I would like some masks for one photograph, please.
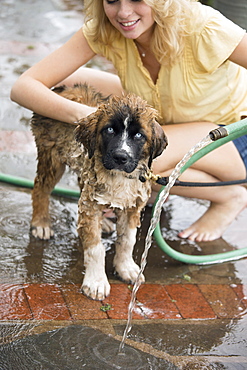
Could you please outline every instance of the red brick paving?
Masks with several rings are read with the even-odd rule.
[[[181,285],[176,284],[174,285],[169,285],[165,287],[167,291],[176,304],[183,318],[190,319],[197,319],[216,318],[216,315],[203,295],[200,291],[197,285],[187,284]]]
[[[0,320],[80,320],[103,319],[127,319],[128,308],[131,295],[131,290],[127,284],[111,284],[111,294],[102,302],[91,300],[80,293],[80,286],[72,284],[63,285],[51,284],[0,284]],[[133,312],[133,319],[194,319],[233,318],[239,316],[243,310],[247,308],[246,286],[240,285],[209,285],[181,284],[164,285],[160,284],[144,284],[140,288],[137,294],[137,303]],[[102,309],[107,303],[111,306],[110,310],[103,311]]]
[[[240,302],[244,304],[245,308],[247,308],[247,287],[245,287],[246,292],[244,292],[244,287],[241,285],[234,285],[232,286],[231,286],[234,291],[236,294],[238,298],[239,300],[240,298]]]
[[[70,320],[71,318],[70,314],[66,305],[60,289],[58,285],[52,284],[31,284],[23,286],[28,300],[31,311],[35,320]]]
[[[126,284],[112,284],[111,287],[111,292],[109,296],[102,302],[105,304],[109,304],[111,305],[111,309],[107,312],[109,318],[112,319],[122,319],[126,320],[128,316],[128,308],[130,301],[131,296],[131,292],[130,288],[132,288],[133,287]],[[133,319],[141,319],[144,317],[141,311],[138,307],[138,306],[134,308],[133,315]]]
[[[29,307],[28,301],[26,296],[22,285],[18,285],[0,284],[0,320],[28,320],[33,319],[33,317]]]
[[[176,305],[172,299],[170,299],[169,295],[164,286],[155,284],[148,284],[146,285],[142,285],[139,290],[137,294],[137,300],[144,305],[141,308],[146,316],[150,319],[177,319],[182,317]]]
[[[69,284],[61,286],[61,290],[65,300],[66,304],[71,315],[72,319],[76,320],[103,319],[107,318],[107,314],[100,310],[102,304],[101,302],[92,300],[83,295],[80,291],[80,285]]]
[[[218,318],[233,318],[238,316],[245,308],[244,304],[240,301],[231,286],[226,285],[222,285],[216,284],[218,285],[201,285],[200,288],[204,296],[208,301],[216,314]]]

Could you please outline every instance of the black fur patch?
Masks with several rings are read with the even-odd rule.
[[[146,137],[141,126],[137,115],[133,115],[127,105],[122,111],[118,111],[114,116],[109,119],[109,124],[104,127],[101,131],[102,141],[102,145],[101,149],[102,155],[102,161],[106,169],[110,170],[115,169],[130,173],[134,171],[138,164],[142,154],[142,150],[143,146],[146,141]]]

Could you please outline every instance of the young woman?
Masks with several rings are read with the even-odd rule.
[[[93,108],[67,100],[53,93],[50,88],[61,83],[69,85],[80,82],[88,82],[104,93],[121,95],[123,91],[134,92],[146,100],[159,111],[161,118],[160,122],[163,126],[169,142],[168,147],[153,165],[153,171],[167,177],[179,161],[188,150],[219,124],[228,124],[238,120],[247,113],[247,37],[246,32],[213,9],[191,0],[85,0],[85,25],[67,43],[24,73],[12,88],[11,99],[23,106],[40,114],[73,124],[81,118],[93,112]],[[209,200],[210,206],[204,215],[187,229],[180,232],[180,237],[198,241],[207,241],[219,238],[228,226],[247,205],[247,192],[245,187],[238,185],[224,187],[200,188],[174,187],[170,193],[183,196]],[[242,179],[246,178],[247,154],[247,138],[243,137],[215,150],[199,160],[182,174],[181,180],[188,181],[214,182],[228,180]],[[118,76],[81,67],[97,54],[103,55],[113,63],[117,71]]]

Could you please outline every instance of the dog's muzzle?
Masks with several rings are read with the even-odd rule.
[[[125,150],[119,149],[106,154],[106,155],[103,159],[103,163],[106,169],[111,170],[113,169],[123,171],[127,173],[130,173],[134,171],[137,166],[138,162],[133,159]]]

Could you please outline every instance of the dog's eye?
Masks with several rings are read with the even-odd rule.
[[[109,134],[113,134],[114,133],[114,129],[112,127],[108,127],[106,130],[107,133]]]
[[[134,135],[134,138],[139,139],[143,138],[143,137],[142,133],[138,132]]]

